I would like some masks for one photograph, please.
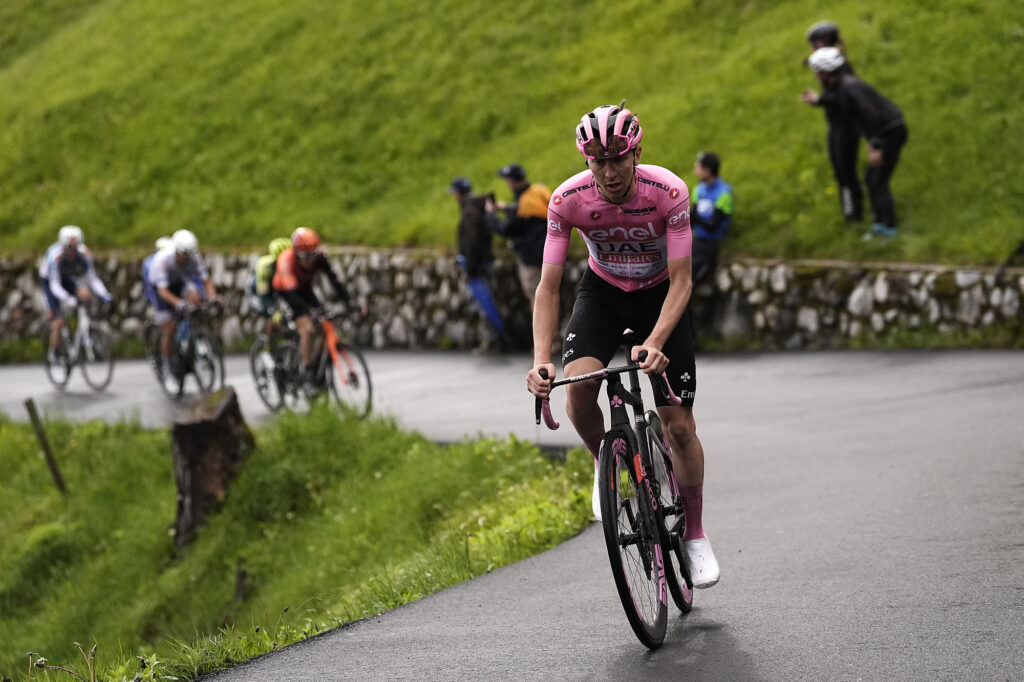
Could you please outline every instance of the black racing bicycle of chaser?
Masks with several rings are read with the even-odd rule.
[[[693,589],[682,545],[685,521],[680,490],[673,474],[669,448],[656,411],[645,411],[639,380],[640,365],[631,361],[626,364],[552,382],[552,388],[582,381],[607,381],[606,391],[611,415],[611,425],[603,438],[598,462],[599,490],[604,536],[616,588],[630,625],[638,639],[648,648],[655,649],[663,644],[667,623],[667,593],[671,593],[673,600],[683,614],[692,609]],[[681,405],[681,399],[673,394],[665,374],[649,374],[654,391],[666,397],[672,405]],[[535,410],[537,425],[543,420],[550,429],[560,427],[552,415],[548,398],[536,398]],[[635,339],[628,330],[622,345],[628,359]],[[628,375],[628,389],[621,380],[622,374]],[[640,351],[639,362],[646,360],[646,351]],[[627,405],[633,409],[632,422],[627,411]],[[547,380],[547,372],[542,369],[541,376]]]

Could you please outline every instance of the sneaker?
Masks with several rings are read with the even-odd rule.
[[[595,473],[592,497],[592,511],[595,518],[598,522],[602,520],[599,488],[599,468],[595,463]]]
[[[690,575],[694,588],[702,589],[711,587],[719,581],[720,575],[719,566],[711,547],[709,539],[705,538],[684,541],[684,549]]]
[[[891,228],[881,223],[874,223],[870,231],[870,232],[865,233],[863,239],[868,240],[874,237],[892,238],[896,237],[900,234],[896,228]]]

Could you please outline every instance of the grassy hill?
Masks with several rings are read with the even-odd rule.
[[[589,489],[591,457],[574,453],[565,465],[551,462],[528,443],[484,440],[443,447],[396,428],[386,420],[340,421],[325,408],[308,417],[285,415],[256,431],[257,449],[236,480],[225,503],[187,550],[177,553],[168,529],[174,522],[176,493],[168,432],[124,424],[50,422],[47,429],[71,494],[63,499],[51,481],[29,426],[0,420],[0,500],[0,675],[25,680],[26,652],[37,652],[56,664],[73,664],[84,673],[73,642],[97,646],[102,680],[132,680],[139,671],[138,655],[150,660],[145,679],[183,679],[251,657],[346,622],[386,610],[558,544],[590,523]],[[238,599],[238,568],[245,570],[244,599]],[[33,679],[72,679],[38,671]]]
[[[802,32],[825,14],[811,0],[701,0],[565,3],[524,0],[494,2],[386,0],[366,4],[331,0],[178,0],[8,0],[0,15],[0,250],[41,250],[65,221],[81,224],[95,247],[141,246],[180,226],[196,230],[205,246],[255,246],[302,223],[320,228],[332,243],[451,245],[456,208],[444,190],[452,175],[467,174],[482,188],[507,192],[493,171],[511,159],[524,163],[533,178],[554,185],[583,166],[571,139],[578,116],[596,105],[627,97],[646,127],[644,161],[671,167],[690,181],[695,152],[713,148],[723,158],[723,176],[735,186],[738,206],[732,252],[758,256],[882,258],[984,263],[999,261],[1024,235],[1024,197],[1017,171],[1024,153],[1024,64],[1024,5],[1014,0],[928,0],[846,2],[826,15],[841,25],[857,72],[904,108],[911,135],[893,183],[905,234],[896,244],[860,243],[859,232],[842,224],[824,146],[824,116],[798,101],[798,92],[816,83],[799,62],[808,51]]]

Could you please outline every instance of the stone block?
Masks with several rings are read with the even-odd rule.
[[[847,310],[852,314],[859,317],[867,317],[873,312],[873,300],[871,287],[865,278],[851,293],[847,303]]]
[[[875,304],[876,303],[885,303],[889,297],[889,277],[887,273],[883,271],[877,274],[875,278],[872,291]]]

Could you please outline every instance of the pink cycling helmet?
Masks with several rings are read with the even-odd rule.
[[[643,130],[636,115],[625,107],[625,99],[618,105],[603,105],[584,115],[576,132],[577,149],[588,159],[602,159],[619,157],[638,146],[643,136]]]

